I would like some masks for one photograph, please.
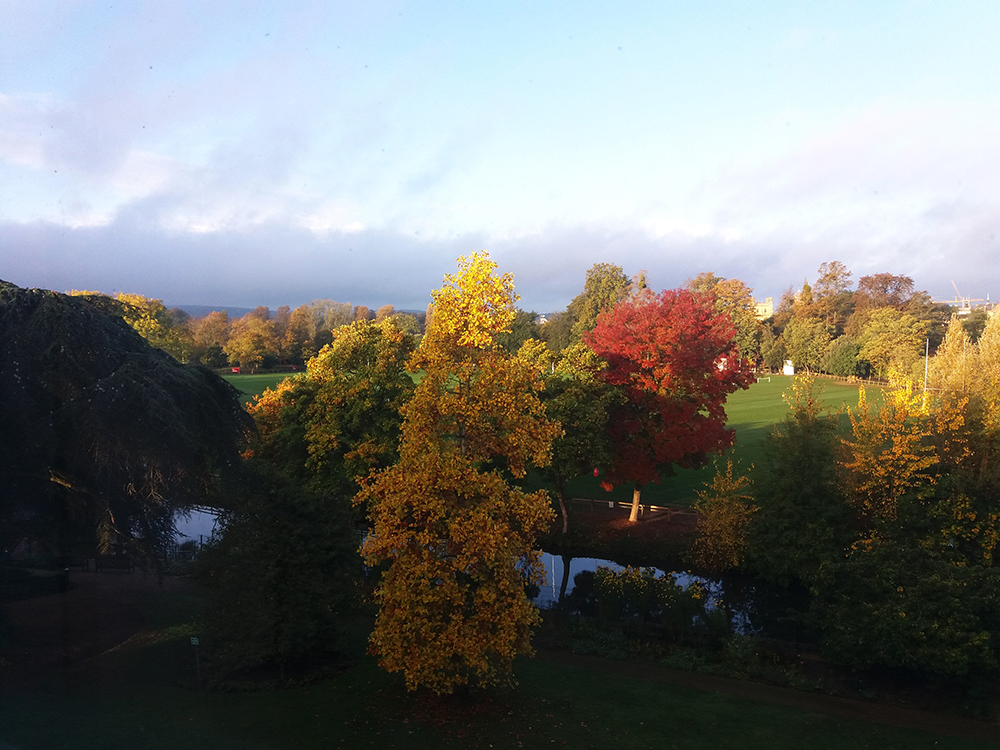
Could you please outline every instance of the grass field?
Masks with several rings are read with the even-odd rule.
[[[733,393],[727,400],[726,407],[728,426],[736,430],[736,441],[734,447],[718,460],[722,466],[728,457],[746,468],[758,463],[764,455],[764,439],[789,412],[789,408],[782,395],[790,389],[794,378],[786,376],[766,376],[746,390]],[[678,469],[675,476],[663,478],[662,483],[644,486],[642,495],[644,503],[680,507],[691,506],[696,499],[695,492],[712,479],[715,470],[714,464],[700,469]],[[624,501],[631,501],[632,485],[619,487],[609,493],[600,488],[599,480],[589,476],[581,476],[570,483],[568,489],[571,496],[583,498]],[[845,405],[856,407],[859,388],[817,377],[816,383],[820,401],[835,412]],[[869,388],[870,395],[881,391]]]
[[[793,377],[780,376],[766,376],[746,390],[731,394],[726,405],[728,426],[736,430],[736,445],[719,462],[731,458],[746,468],[757,463],[763,458],[764,439],[773,429],[773,425],[783,419],[789,408],[783,398],[783,393],[791,388]],[[665,477],[661,483],[646,486],[643,490],[643,499],[646,504],[685,507],[692,506],[696,498],[695,491],[711,480],[715,470],[714,463],[701,469],[678,469],[675,476]],[[572,497],[602,500],[631,501],[632,485],[619,487],[609,493],[601,488],[598,479],[584,475],[570,482],[568,490]],[[820,400],[835,412],[845,405],[856,406],[859,387],[819,378],[815,381],[820,392]],[[225,379],[241,391],[244,404],[287,377],[287,373],[252,375],[223,375]],[[529,479],[526,485],[530,490],[541,486],[540,481]],[[869,388],[870,392],[879,393],[878,388]]]
[[[151,631],[120,648],[26,685],[13,686],[0,678],[0,747],[35,749],[165,750],[169,748],[262,750],[324,748],[553,748],[736,748],[841,750],[873,746],[883,750],[929,748],[976,749],[996,746],[874,724],[651,680],[641,676],[590,669],[543,658],[520,661],[515,668],[520,685],[516,690],[443,701],[404,690],[401,677],[378,670],[373,658],[363,654],[369,620],[353,622],[348,647],[355,657],[353,665],[324,682],[305,687],[259,692],[218,692],[197,690],[190,637],[195,634],[196,595],[151,591],[140,604]]]
[[[248,403],[255,397],[263,393],[267,389],[273,387],[293,373],[270,373],[266,374],[228,374],[222,375],[223,379],[230,383],[241,392],[241,399],[244,405]]]

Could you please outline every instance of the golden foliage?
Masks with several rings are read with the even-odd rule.
[[[458,258],[459,272],[454,275],[445,275],[445,285],[432,293],[434,309],[434,319],[432,329],[437,336],[445,338],[454,338],[458,347],[492,348],[496,346],[496,337],[500,332],[508,330],[516,315],[515,305],[519,297],[514,292],[512,275],[508,273],[499,276],[495,275],[496,264],[490,261],[487,253],[474,253],[467,257]]]
[[[922,486],[931,487],[937,480],[932,470],[946,455],[950,464],[960,463],[969,450],[963,434],[965,400],[945,400],[932,409],[928,393],[918,391],[911,380],[892,367],[882,404],[869,407],[864,389],[860,389],[857,411],[848,409],[854,438],[842,440],[847,454],[841,462],[843,485],[849,498],[863,516],[890,520],[896,517],[898,502],[903,495]]]
[[[371,639],[371,648],[387,671],[403,671],[408,689],[423,687],[445,694],[471,681],[482,686],[510,680],[513,657],[530,652],[530,630],[538,621],[537,611],[527,599],[523,587],[537,578],[538,564],[533,540],[554,518],[545,491],[527,494],[508,486],[495,466],[500,461],[516,476],[523,476],[529,463],[542,466],[549,461],[552,439],[560,432],[559,425],[545,419],[544,408],[535,393],[541,388],[540,372],[526,361],[507,357],[495,340],[513,321],[515,297],[510,274],[497,277],[486,253],[459,259],[459,274],[445,277],[446,286],[434,293],[434,313],[430,327],[410,361],[410,370],[423,369],[424,376],[405,410],[399,463],[367,481],[357,501],[369,503],[373,529],[361,550],[369,565],[391,562],[377,593],[381,607]]]

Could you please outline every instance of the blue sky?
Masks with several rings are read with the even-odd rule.
[[[656,288],[677,286],[702,270],[746,281],[761,299],[813,278],[821,262],[840,259],[858,277],[883,271],[908,275],[932,294],[1000,295],[1000,4],[951,2],[778,3],[332,2],[315,3],[161,2],[103,3],[0,0],[0,278],[25,286],[135,291],[175,304],[296,305],[321,296],[361,304],[421,308],[460,255],[484,248],[515,280],[524,308],[559,310],[582,288],[585,271],[595,262],[616,262],[630,275],[644,268]]]

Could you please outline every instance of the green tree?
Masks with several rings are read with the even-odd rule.
[[[572,301],[566,311],[549,315],[545,324],[541,327],[540,336],[545,341],[551,352],[557,354],[572,344],[572,331],[577,319],[576,306]]]
[[[767,368],[773,371],[780,371],[783,367],[788,355],[786,346],[782,336],[775,336],[770,327],[764,326],[762,331],[761,350],[761,355],[764,363]]]
[[[358,499],[368,505],[374,528],[361,549],[369,566],[389,562],[377,593],[380,609],[370,643],[384,669],[403,672],[409,689],[423,686],[444,694],[468,683],[485,684],[510,681],[514,656],[530,652],[530,628],[540,620],[523,587],[537,576],[536,536],[553,518],[545,491],[527,494],[507,484],[501,469],[522,478],[528,464],[543,465],[549,461],[552,440],[560,430],[548,420],[536,393],[542,385],[537,370],[521,360],[508,358],[496,341],[515,319],[515,297],[511,275],[496,276],[495,266],[484,253],[459,259],[459,273],[445,277],[445,286],[435,292],[432,322],[409,365],[425,374],[405,409],[399,462],[369,480]]]
[[[787,355],[797,370],[802,369],[816,371],[820,369],[830,342],[830,334],[825,324],[819,318],[795,317],[786,326],[782,335],[787,349]]]
[[[980,307],[973,310],[965,319],[962,324],[969,336],[971,343],[977,342],[982,333],[985,329],[990,317],[985,308]]]
[[[333,341],[308,362],[306,373],[283,380],[276,388],[266,390],[249,408],[259,431],[251,449],[253,455],[315,494],[331,494],[338,497],[352,497],[358,490],[358,479],[395,462],[400,434],[401,409],[413,394],[414,384],[404,367],[413,349],[413,336],[399,331],[392,316],[377,323],[357,322],[334,330]]]
[[[576,318],[572,330],[572,339],[574,343],[580,341],[584,334],[594,329],[601,312],[612,308],[628,296],[631,286],[631,281],[624,273],[621,267],[608,263],[596,263],[587,271],[584,289],[576,309]]]
[[[724,571],[737,568],[742,564],[747,546],[747,531],[752,518],[758,509],[750,493],[751,483],[748,475],[733,475],[733,463],[729,459],[725,473],[717,468],[711,483],[705,483],[705,489],[696,491],[698,498],[695,507],[699,514],[696,537],[693,547],[693,557],[700,566],[709,570]]]
[[[568,533],[567,483],[573,478],[610,462],[612,454],[608,423],[612,406],[622,401],[622,394],[598,376],[606,366],[586,345],[576,344],[566,348],[556,362],[542,342],[528,339],[517,354],[519,358],[537,367],[543,378],[544,388],[540,394],[548,419],[561,425],[563,432],[552,441],[552,462],[540,471],[554,487],[562,518],[562,533]]]
[[[889,307],[883,307],[870,312],[869,318],[857,342],[861,346],[860,357],[868,361],[880,377],[885,377],[892,365],[904,372],[910,372],[913,363],[923,354],[927,325],[908,314]]]
[[[830,342],[821,365],[821,369],[829,374],[844,377],[862,376],[866,374],[864,365],[859,361],[860,347],[856,341],[847,335],[843,335]]]
[[[527,340],[540,338],[540,327],[537,322],[538,314],[533,311],[525,311],[518,308],[510,330],[499,335],[498,342],[509,355],[515,355]]]
[[[249,476],[230,506],[219,518],[220,539],[200,554],[201,578],[206,588],[204,622],[211,639],[208,644],[213,681],[224,686],[249,680],[284,685],[320,676],[337,659],[341,644],[341,618],[352,606],[361,570],[348,499],[340,495],[312,493],[253,459]]]
[[[836,473],[837,419],[825,413],[818,399],[813,378],[796,374],[791,392],[784,395],[792,410],[765,440],[765,456],[755,477],[755,496],[759,509],[748,529],[748,559],[752,567],[766,577],[786,584],[796,579],[814,585],[822,569],[842,556],[851,543],[850,518]]]

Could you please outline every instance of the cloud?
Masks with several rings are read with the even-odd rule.
[[[245,230],[171,231],[124,212],[108,225],[74,228],[46,222],[0,224],[0,268],[5,279],[21,285],[56,289],[93,288],[105,291],[133,291],[163,299],[170,304],[297,305],[318,297],[376,306],[390,303],[401,309],[423,309],[445,273],[453,272],[457,256],[487,249],[503,271],[513,272],[522,307],[544,313],[560,310],[582,289],[587,268],[598,262],[618,263],[629,276],[645,268],[653,288],[673,288],[705,270],[746,281],[761,299],[813,278],[823,261],[842,260],[857,277],[884,271],[913,276],[917,287],[949,298],[953,279],[966,294],[980,297],[1000,295],[997,276],[983,271],[996,268],[1000,206],[989,211],[955,206],[944,212],[952,221],[941,225],[936,233],[878,242],[866,241],[863,232],[830,230],[805,239],[794,229],[729,240],[717,231],[695,236],[681,233],[653,236],[643,229],[590,226],[552,226],[536,233],[498,240],[477,233],[429,240],[385,229],[351,227],[318,232],[265,221]]]

